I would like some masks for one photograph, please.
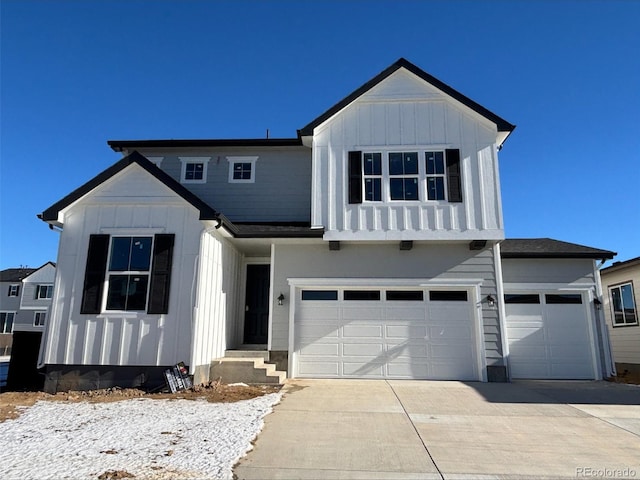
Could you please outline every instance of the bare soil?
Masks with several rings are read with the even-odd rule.
[[[607,381],[618,383],[635,384],[640,386],[640,372],[630,372],[626,370],[622,372],[619,372],[617,376],[607,378]]]
[[[226,384],[218,382],[208,382],[210,383],[195,386],[187,390],[174,393],[147,393],[142,390],[116,387],[98,390],[60,392],[56,394],[50,394],[42,392],[6,392],[0,394],[0,421],[17,418],[25,408],[33,405],[38,401],[81,402],[98,403],[128,400],[134,398],[167,399],[175,400],[179,399],[194,400],[205,399],[209,402],[216,402],[227,403],[250,399],[279,391],[281,386],[260,385]]]

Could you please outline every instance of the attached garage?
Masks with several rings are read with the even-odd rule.
[[[308,287],[295,289],[295,298],[293,328],[293,377],[331,378],[418,379],[482,380],[479,341],[481,337],[479,323],[475,310],[476,289],[465,287],[439,288],[411,287],[393,288],[360,286],[356,288]]]
[[[571,291],[529,291],[505,293],[506,324],[509,349],[509,363],[511,370],[511,377],[516,379],[596,379],[596,355],[594,337],[588,305],[587,292]]]

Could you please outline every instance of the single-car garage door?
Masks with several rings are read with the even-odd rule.
[[[480,380],[479,373],[476,323],[470,290],[386,289],[320,289],[304,288],[297,291],[294,327],[294,377],[357,378],[436,379]]]
[[[509,293],[505,295],[506,319],[509,350],[509,362],[512,378],[533,379],[595,379],[594,366],[594,349],[589,325],[587,304],[582,293],[561,293],[556,291],[547,293],[543,292],[529,293]]]

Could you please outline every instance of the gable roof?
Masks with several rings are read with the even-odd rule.
[[[605,274],[606,273],[610,273],[614,271],[630,267],[636,266],[640,266],[640,257],[636,257],[625,261],[621,261],[615,262],[611,265],[605,268],[601,269],[601,273]]]
[[[32,268],[11,268],[0,271],[0,282],[21,282],[24,278],[28,276],[38,269]]]
[[[512,132],[516,126],[508,122],[477,103],[403,58],[400,59],[369,81],[360,87],[298,131],[299,136],[311,136],[315,128],[362,95],[384,80],[398,70],[404,68],[449,96],[460,102],[469,108],[497,125],[498,131],[503,132]]]
[[[134,151],[84,184],[44,211],[37,217],[46,222],[54,223],[58,220],[59,212],[78,200],[115,175],[133,164],[137,164],[158,180],[165,185],[190,204],[200,211],[200,220],[218,220],[219,213],[150,161],[138,152]]]
[[[603,259],[611,259],[617,254],[614,252],[547,238],[535,238],[527,239],[518,238],[514,239],[507,239],[500,243],[502,258],[580,258]]]

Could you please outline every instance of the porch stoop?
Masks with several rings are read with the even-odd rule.
[[[211,364],[209,379],[215,379],[220,378],[223,383],[269,384],[283,384],[286,378],[286,372],[277,371],[275,365],[264,361],[268,360],[269,353],[266,351],[242,350],[229,350],[225,352],[225,357],[214,360]]]

